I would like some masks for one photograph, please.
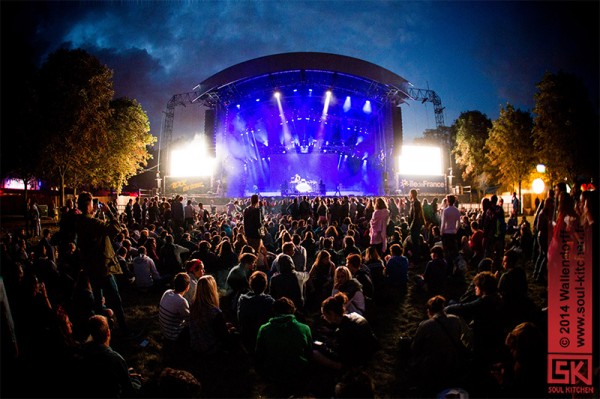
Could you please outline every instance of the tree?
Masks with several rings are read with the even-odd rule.
[[[532,171],[536,163],[532,134],[533,126],[533,120],[531,114],[514,108],[511,104],[507,104],[505,108],[501,108],[499,118],[492,123],[492,127],[489,132],[489,136],[485,146],[486,156],[490,165],[496,170],[500,183],[507,186],[514,186],[514,182],[518,184],[519,198],[521,198],[521,183]]]
[[[444,148],[448,148],[449,139],[450,135],[449,128],[444,126],[436,129],[426,129],[423,133],[423,137],[415,138],[415,144],[419,144],[437,146]]]
[[[534,142],[539,163],[545,164],[552,182],[561,181],[567,178],[572,179],[578,174],[587,174],[594,177],[598,172],[598,118],[590,102],[588,93],[581,80],[574,76],[563,72],[556,74],[546,73],[540,83],[536,86],[538,90],[535,95],[535,106],[533,111],[535,115],[533,132]]]
[[[120,98],[111,102],[112,117],[109,123],[110,144],[107,148],[105,164],[111,166],[103,168],[102,182],[116,189],[116,193],[120,193],[122,187],[130,177],[135,175],[144,168],[152,157],[146,148],[155,142],[156,138],[149,133],[150,129],[147,115],[138,102],[128,98]]]
[[[61,49],[50,55],[40,71],[39,93],[40,103],[39,112],[40,128],[44,134],[44,145],[43,166],[47,173],[56,179],[60,187],[61,204],[64,204],[64,188],[69,182],[75,189],[80,182],[97,183],[101,181],[99,173],[105,168],[102,149],[110,142],[108,134],[108,122],[111,114],[110,103],[113,96],[112,72],[96,58],[81,49],[71,50]]]
[[[490,119],[484,114],[479,111],[467,111],[462,113],[452,126],[455,132],[455,144],[452,153],[455,157],[455,161],[463,170],[462,176],[465,181],[471,181],[482,190],[489,180],[488,174],[489,172],[486,168],[485,146],[492,124]],[[480,177],[486,177],[483,182]]]

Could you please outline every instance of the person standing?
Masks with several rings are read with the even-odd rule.
[[[311,217],[311,207],[307,196],[303,196],[301,201],[299,205],[300,214],[300,218],[304,220],[308,220],[309,217]]]
[[[457,233],[460,223],[461,214],[459,210],[454,206],[455,202],[455,195],[448,195],[447,198],[448,205],[442,212],[440,231],[442,236],[442,244],[444,253],[444,257],[448,266],[448,273],[453,275],[453,267],[455,258],[458,256],[458,250]]]
[[[180,227],[183,227],[184,223],[184,207],[182,202],[184,197],[177,195],[173,203],[171,211],[172,211],[172,216],[174,224],[174,231]]]
[[[517,196],[516,192],[513,192],[511,200],[512,208],[513,212],[518,216],[520,213],[520,201],[518,197]]]
[[[258,195],[255,194],[251,196],[250,206],[244,209],[243,215],[244,229],[245,235],[249,245],[257,252],[262,242],[261,238],[262,216],[262,209],[260,208]]]
[[[133,206],[133,217],[136,224],[141,224],[142,220],[142,210],[141,205],[139,201],[139,197],[136,197]]]
[[[554,198],[549,197],[544,200],[544,206],[538,217],[536,226],[537,234],[536,238],[538,245],[538,256],[535,263],[533,277],[536,282],[544,284],[546,281],[546,276],[548,257],[548,247],[552,234],[552,220],[554,209]]]
[[[131,225],[132,224],[134,219],[133,216],[133,199],[130,198],[125,208],[125,212],[127,225]]]
[[[143,201],[141,208],[141,225],[144,226],[145,226],[147,221],[148,209],[149,203],[148,198],[144,198]]]
[[[380,197],[376,199],[375,206],[375,210],[369,222],[370,226],[370,245],[376,248],[380,256],[382,258],[387,250],[387,236],[386,231],[390,216],[390,213],[383,198]]]
[[[82,192],[77,199],[77,207],[81,213],[75,215],[74,224],[74,229],[79,251],[80,263],[89,275],[94,296],[96,313],[101,314],[103,307],[103,299],[106,298],[107,305],[114,310],[120,328],[126,330],[125,316],[118,287],[114,275],[122,273],[111,243],[121,231],[120,224],[108,207],[103,206],[98,209],[108,221],[101,220],[93,216],[95,212],[92,194],[88,192]]]
[[[420,237],[422,228],[425,223],[423,211],[421,204],[418,198],[418,194],[416,189],[411,189],[409,195],[411,204],[409,216],[409,225],[411,241],[413,245],[412,251],[413,255],[412,257],[414,262],[418,261],[420,257]]]
[[[31,220],[32,236],[34,237],[38,237],[41,233],[41,221],[40,214],[37,202],[36,200],[33,200],[30,207],[29,214]]]
[[[187,200],[187,204],[184,208],[184,231],[189,231],[192,227],[193,229],[194,222],[195,220],[196,212],[193,205],[191,200]]]

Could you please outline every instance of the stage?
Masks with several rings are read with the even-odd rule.
[[[338,196],[361,197],[366,195],[360,191],[347,190],[341,189],[339,193],[334,190],[326,191],[326,195],[322,195],[317,192],[297,193],[292,192],[284,193],[280,191],[251,192],[245,193],[244,197],[248,197],[254,194],[258,194],[262,197],[273,198],[290,198],[297,197],[306,196],[310,198],[319,197],[340,197]]]

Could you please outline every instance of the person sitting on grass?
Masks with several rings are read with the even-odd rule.
[[[334,287],[333,285],[332,295],[342,292],[346,295],[348,299],[345,303],[345,309],[347,313],[357,313],[362,316],[364,316],[366,308],[366,302],[362,284],[356,279],[352,277],[352,274],[349,268],[345,266],[340,266],[336,268],[334,276]]]
[[[255,269],[257,258],[253,253],[242,253],[239,257],[239,264],[235,266],[230,270],[226,281],[228,286],[231,291],[231,302],[233,310],[237,310],[237,304],[239,296],[245,293],[249,290],[249,284],[248,279],[251,272]]]
[[[141,376],[128,367],[124,358],[110,347],[111,337],[111,332],[106,316],[95,315],[89,318],[89,329],[92,341],[85,344],[83,348],[83,378],[85,382],[82,386],[86,387],[86,394],[98,397],[134,397],[141,387]]]
[[[312,352],[312,334],[309,326],[297,321],[294,314],[296,310],[293,301],[285,297],[281,297],[274,302],[273,307],[274,316],[265,324],[261,326],[258,332],[256,343],[256,366],[260,373],[276,391],[278,397],[287,397],[296,393],[298,389],[304,388],[308,373],[310,360]]]
[[[365,296],[371,298],[375,297],[375,289],[373,281],[371,276],[371,270],[367,266],[362,263],[362,257],[357,254],[352,254],[347,257],[345,265],[350,271],[353,278],[357,280],[362,286],[362,290]],[[376,249],[374,252],[376,253]]]
[[[133,272],[135,276],[135,280],[134,282],[135,286],[139,291],[146,292],[157,286],[161,278],[152,259],[146,255],[146,248],[142,246],[138,250],[138,255],[133,262]]]
[[[423,391],[432,394],[451,386],[458,386],[465,381],[460,378],[467,372],[467,367],[465,355],[470,349],[472,333],[462,318],[454,315],[447,315],[444,311],[446,301],[444,297],[439,295],[431,298],[427,301],[427,313],[428,319],[419,324],[411,345],[414,362],[415,377],[421,380],[416,383]]]
[[[444,258],[444,252],[442,246],[435,246],[430,250],[431,260],[426,264],[425,271],[422,277],[428,293],[430,297],[443,293],[446,288],[448,277],[447,264]]]
[[[186,262],[186,270],[188,275],[190,279],[189,289],[185,292],[184,297],[188,302],[188,304],[192,304],[195,296],[198,280],[201,277],[205,274],[205,267],[202,261],[198,259],[191,259]]]
[[[159,322],[162,335],[167,341],[174,342],[186,342],[189,338],[188,326],[190,313],[188,301],[183,297],[190,287],[190,278],[187,273],[178,273],[173,280],[173,289],[169,289],[162,295],[159,306]]]
[[[296,309],[303,309],[304,303],[303,294],[303,289],[304,285],[309,278],[309,274],[305,272],[295,272],[294,265],[292,258],[288,255],[282,254],[279,258],[279,267],[280,273],[275,275],[271,278],[269,290],[270,295],[275,299],[285,297],[293,301]]]
[[[502,352],[504,336],[503,323],[504,320],[502,299],[497,291],[497,278],[490,272],[481,272],[476,275],[473,280],[475,287],[476,299],[470,302],[451,305],[445,308],[445,312],[449,314],[454,314],[464,318],[471,326],[473,330],[474,356],[477,365],[486,369],[489,365],[498,361],[505,354]]]
[[[504,308],[504,312],[506,316],[506,329],[511,329],[523,322],[536,320],[539,321],[539,311],[533,301],[528,294],[528,286],[526,273],[524,269],[518,265],[519,255],[515,250],[512,249],[505,252],[502,263],[505,272],[498,278],[498,291],[503,300]],[[500,274],[496,271],[496,277]]]
[[[321,250],[318,254],[315,261],[311,267],[309,274],[309,278],[306,284],[306,302],[308,310],[313,311],[318,311],[323,300],[330,296],[333,285],[333,278],[335,269],[335,265],[331,260],[330,253],[326,250]]]
[[[403,248],[398,244],[393,244],[390,248],[391,255],[387,260],[385,271],[387,282],[393,289],[406,289],[408,281],[408,271],[409,261],[403,254]]]
[[[202,384],[195,378],[193,374],[188,371],[166,367],[160,373],[157,383],[157,397],[182,398],[199,398],[202,391]]]
[[[333,329],[332,335],[324,338],[326,342],[318,343],[313,351],[313,359],[319,364],[333,370],[340,370],[363,366],[370,360],[373,355],[380,347],[379,341],[374,334],[367,320],[363,317],[356,313],[347,313],[345,305],[349,298],[341,291],[323,301],[321,309],[322,317]]]
[[[365,251],[364,262],[369,278],[372,282],[373,288],[372,296],[375,296],[382,289],[384,280],[385,268],[385,264],[375,247],[368,247]],[[361,280],[360,273],[355,274],[353,270],[351,270],[357,279],[365,286],[369,284],[365,280]]]
[[[232,339],[230,336],[235,330],[231,324],[226,322],[223,313],[220,308],[219,297],[216,281],[213,276],[206,275],[199,278],[195,298],[190,310],[190,342],[192,350],[197,353],[210,355],[219,353],[231,347]]]
[[[255,348],[257,334],[259,329],[263,324],[267,323],[272,313],[272,307],[275,300],[269,295],[265,293],[268,284],[266,272],[256,271],[251,274],[249,281],[250,291],[240,296],[238,302],[237,315],[242,341],[245,347],[249,352],[253,352]]]

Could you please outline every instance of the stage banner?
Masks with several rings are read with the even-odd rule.
[[[583,395],[594,394],[595,388],[592,383],[592,342],[593,338],[592,325],[593,310],[592,291],[592,245],[598,245],[592,242],[592,234],[591,229],[579,227],[575,221],[571,227],[563,223],[557,224],[548,251],[548,369],[547,378],[549,394],[566,395],[578,394]]]
[[[208,194],[211,188],[211,177],[174,177],[166,176],[165,188],[166,194]]]
[[[398,194],[408,195],[411,189],[416,189],[422,194],[446,194],[445,176],[420,176],[398,175]]]

